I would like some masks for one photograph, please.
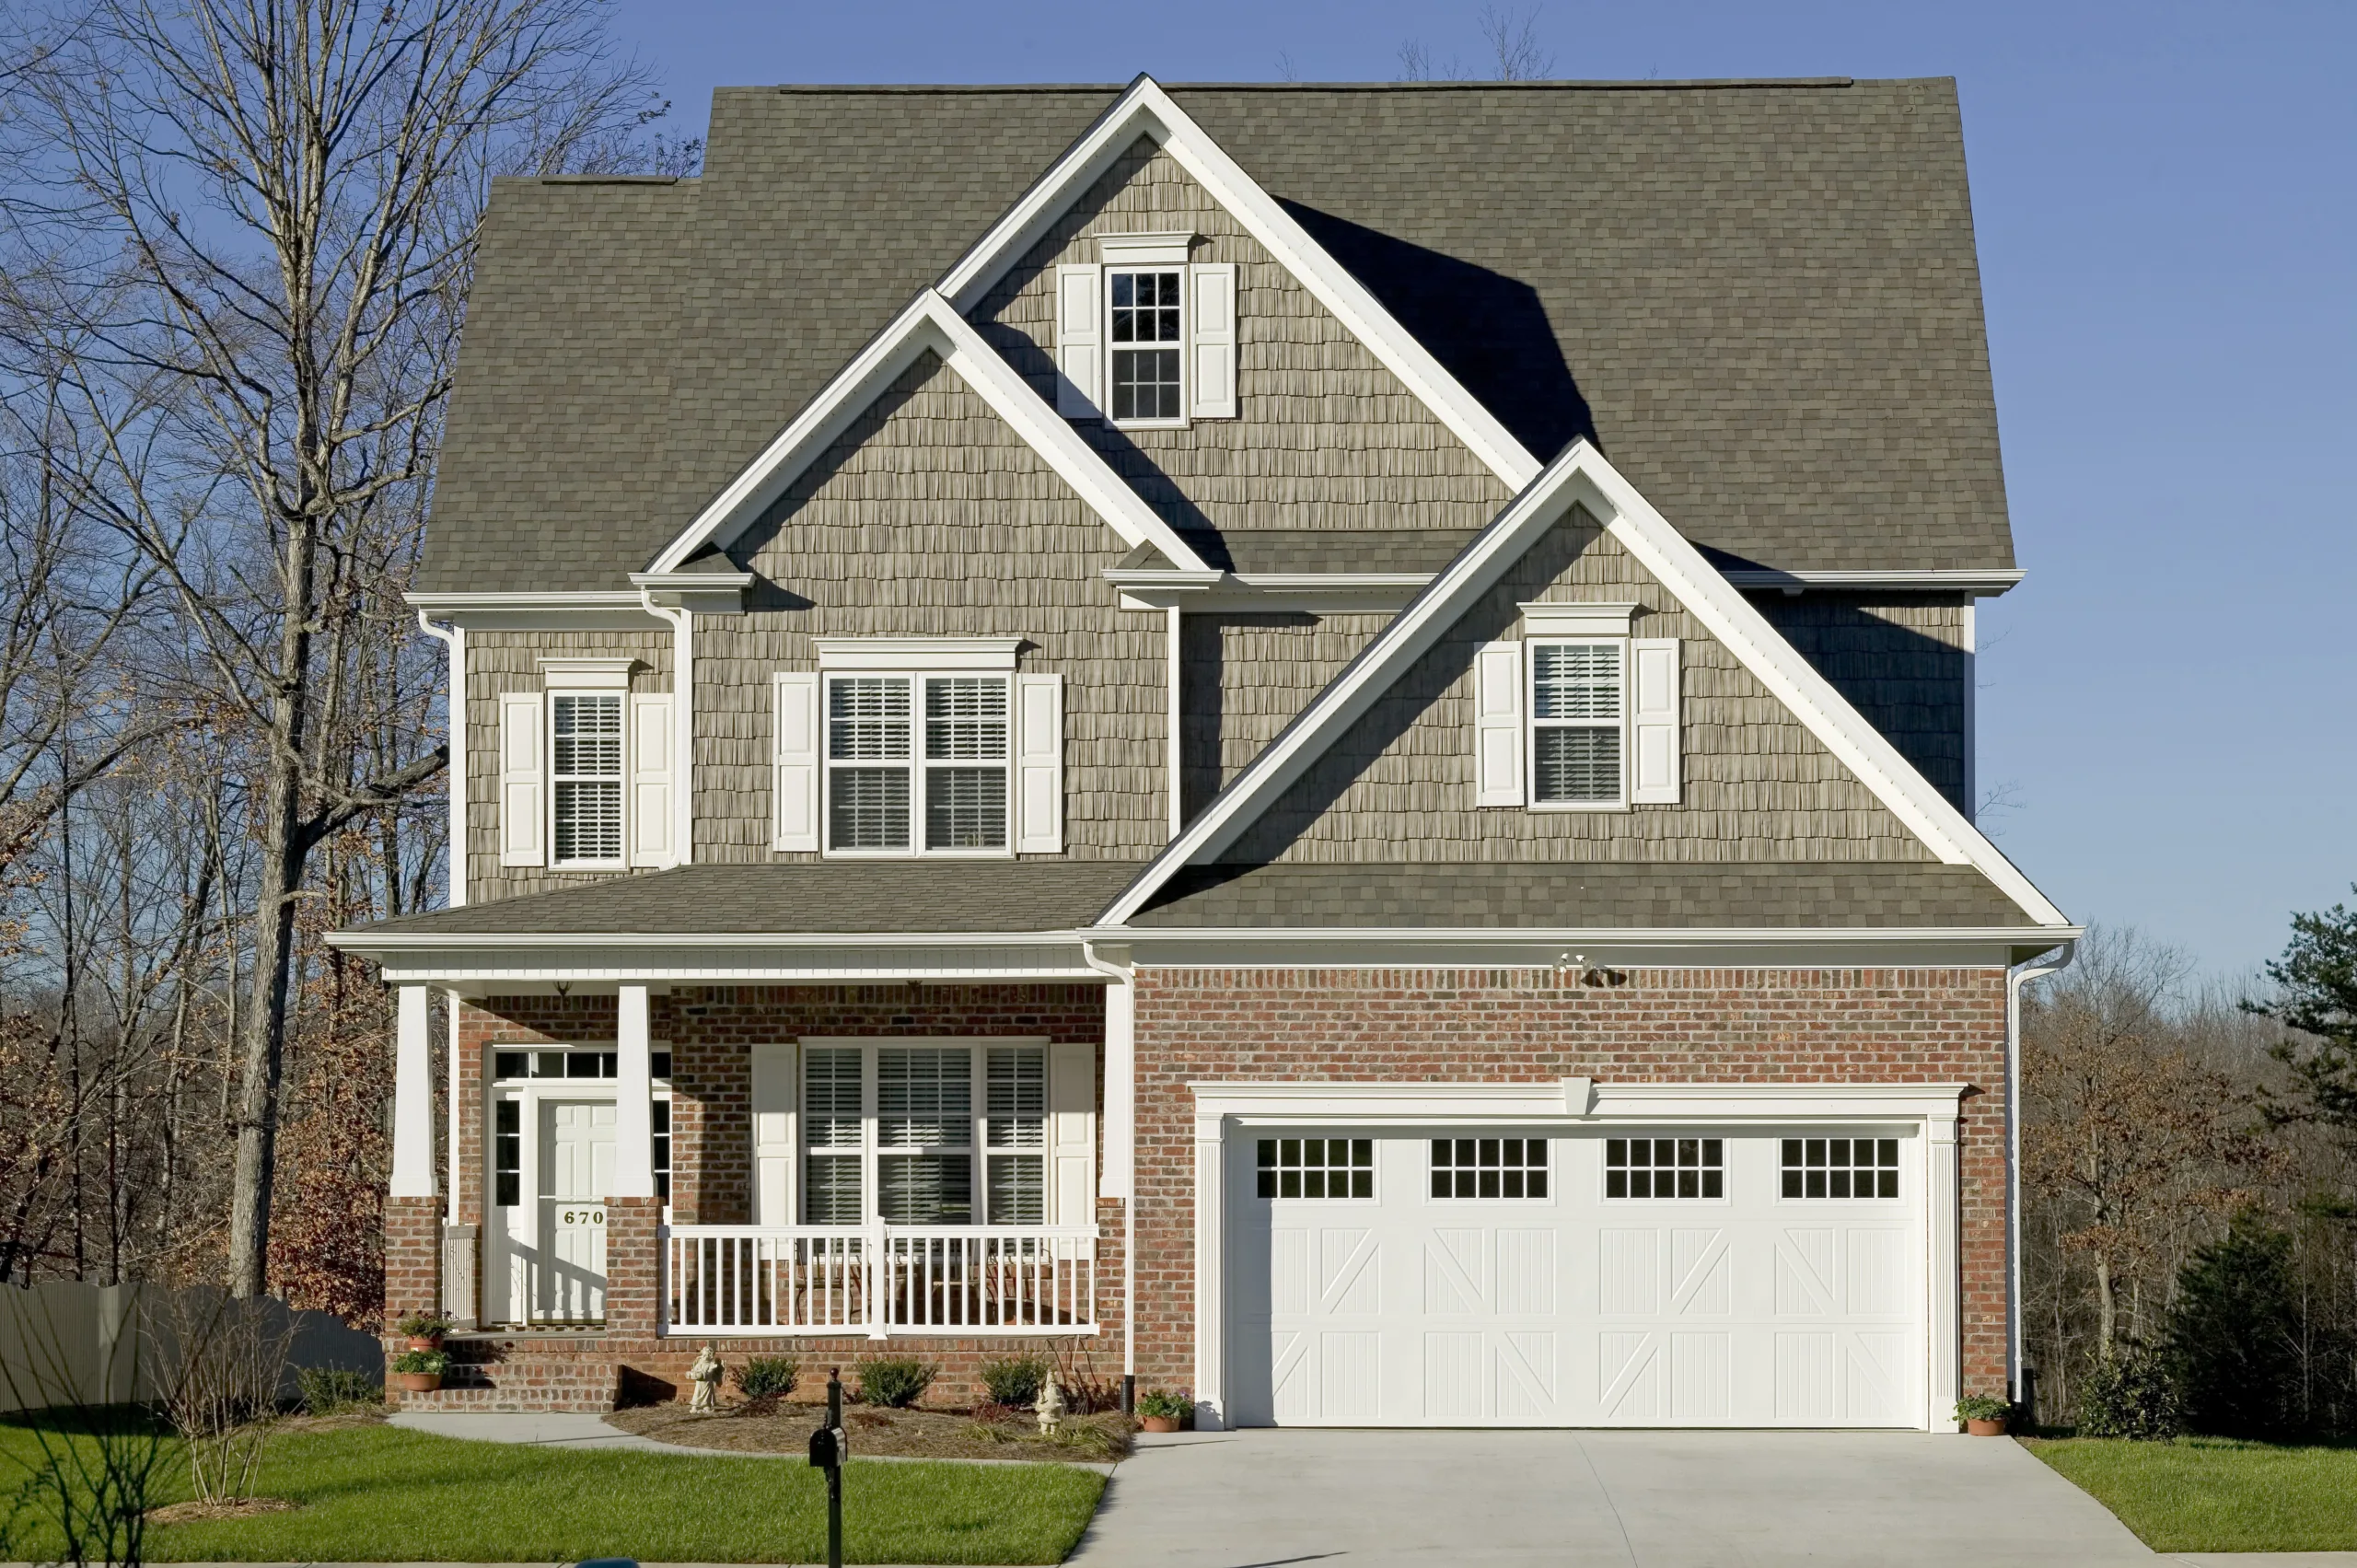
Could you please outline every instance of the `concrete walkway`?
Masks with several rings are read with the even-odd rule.
[[[572,1448],[601,1448],[679,1453],[681,1448],[619,1430],[595,1413],[396,1412],[389,1418],[389,1425],[447,1437]]]

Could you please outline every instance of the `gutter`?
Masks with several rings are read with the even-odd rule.
[[[2006,1137],[2005,1147],[2006,1190],[2007,1384],[2009,1400],[2023,1401],[2026,1327],[2022,1280],[2021,1084],[2021,993],[2026,983],[2061,971],[2073,960],[2080,930],[2058,947],[2007,970],[2005,1002]]]
[[[447,699],[449,789],[447,827],[446,832],[446,905],[450,908],[465,907],[467,847],[465,839],[467,775],[464,630],[461,625],[432,621],[426,608],[417,610],[418,625],[424,633],[445,644],[447,673]],[[458,1170],[461,1103],[459,1002],[455,993],[447,994],[446,1157],[448,1163],[444,1224],[458,1225]]]

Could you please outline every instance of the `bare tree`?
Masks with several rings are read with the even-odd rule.
[[[1538,41],[1537,22],[1543,6],[1534,5],[1527,15],[1515,8],[1485,6],[1479,18],[1480,31],[1492,54],[1495,80],[1511,82],[1545,79],[1553,74],[1555,59]]]
[[[45,330],[78,445],[74,505],[132,541],[175,600],[185,653],[167,684],[248,738],[253,766],[244,830],[253,845],[228,1242],[229,1286],[241,1296],[264,1291],[300,903],[315,851],[356,821],[380,819],[445,766],[447,749],[404,712],[363,712],[362,669],[404,652],[399,593],[416,544],[489,179],[601,158],[654,114],[641,71],[610,57],[593,0],[96,0],[37,75],[46,201],[25,229],[71,237],[52,248],[76,261],[45,294],[13,286],[14,319]]]

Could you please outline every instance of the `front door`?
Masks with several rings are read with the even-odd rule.
[[[611,1101],[545,1100],[540,1105],[539,1222],[541,1264],[534,1283],[533,1318],[542,1321],[596,1321],[604,1317],[606,1198],[613,1180],[617,1106]]]

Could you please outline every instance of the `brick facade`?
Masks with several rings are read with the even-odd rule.
[[[388,1197],[385,1208],[385,1322],[388,1328],[410,1313],[433,1313],[440,1308],[441,1230],[444,1201],[436,1196]]]

